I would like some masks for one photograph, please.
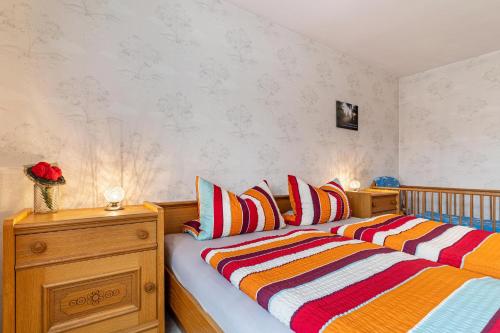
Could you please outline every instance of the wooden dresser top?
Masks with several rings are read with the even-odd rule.
[[[123,210],[113,211],[107,211],[103,208],[95,208],[73,209],[61,210],[57,213],[41,214],[32,214],[30,210],[26,210],[17,215],[15,219],[14,228],[16,234],[51,231],[53,229],[70,229],[86,227],[93,227],[101,225],[104,223],[109,224],[115,224],[132,223],[156,219],[158,213],[146,205],[135,205],[133,206],[126,206]]]
[[[369,189],[363,189],[358,191],[358,193],[368,193],[372,196],[374,197],[383,196],[397,195],[398,193],[397,191],[385,190],[373,189],[367,188]]]

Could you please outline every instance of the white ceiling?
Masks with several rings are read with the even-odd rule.
[[[419,72],[500,49],[500,0],[320,0],[229,0],[240,7],[265,17],[283,26],[329,45],[334,48],[354,56],[362,60],[379,66],[399,76],[403,76]]]

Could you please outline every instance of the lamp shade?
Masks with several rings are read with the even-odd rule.
[[[105,198],[107,202],[112,203],[117,203],[121,202],[124,198],[125,194],[125,191],[119,186],[114,186],[116,187],[109,188],[105,190],[104,195]]]
[[[349,185],[349,186],[352,190],[357,191],[359,190],[361,185],[359,181],[357,180],[352,180]]]

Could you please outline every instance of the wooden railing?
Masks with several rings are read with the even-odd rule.
[[[462,225],[466,225],[484,230],[493,231],[497,231],[497,216],[500,216],[499,209],[500,190],[491,190],[437,187],[413,186],[402,186],[398,188],[377,188],[380,189],[398,191],[400,196],[400,209],[404,214],[422,216],[433,220]]]

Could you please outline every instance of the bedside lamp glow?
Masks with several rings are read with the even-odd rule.
[[[117,186],[115,187],[109,188],[105,190],[104,195],[105,198],[108,203],[108,204],[105,209],[111,211],[120,210],[124,208],[121,205],[121,201],[124,199],[125,193],[122,187]]]
[[[349,185],[350,189],[354,191],[359,191],[360,187],[361,186],[359,181],[357,180],[352,180]]]

